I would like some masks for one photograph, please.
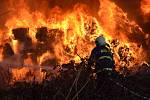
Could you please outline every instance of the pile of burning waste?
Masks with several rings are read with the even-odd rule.
[[[2,52],[4,60],[1,63],[1,67],[2,65],[6,67],[7,67],[8,70],[6,75],[8,75],[7,78],[9,77],[9,84],[12,84],[18,81],[22,81],[31,82],[35,81],[40,82],[48,78],[50,81],[52,77],[58,78],[57,77],[63,72],[61,71],[68,72],[65,70],[76,70],[80,68],[82,66],[77,66],[81,63],[78,60],[74,59],[67,63],[60,63],[58,58],[51,54],[55,53],[54,52],[54,48],[53,45],[56,46],[52,43],[55,41],[60,42],[54,38],[60,37],[62,36],[64,32],[62,30],[58,29],[50,29],[49,31],[47,27],[40,27],[42,28],[37,28],[37,32],[35,38],[36,36],[37,41],[36,45],[32,42],[32,38],[28,35],[29,31],[29,28],[17,28],[12,30],[13,37],[13,41],[17,41],[20,46],[18,47],[22,49],[19,51],[19,55],[16,55],[15,52],[10,43],[5,43],[3,47],[3,52]],[[114,54],[114,58],[116,62],[116,70],[122,74],[126,76],[134,73],[137,72],[139,66],[140,68],[142,64],[147,62],[141,62],[140,63],[141,59],[137,58],[137,51],[134,51],[135,47],[135,45],[134,44],[131,48],[128,44],[124,44],[117,39],[113,39],[107,42],[109,43],[111,49]],[[66,55],[70,57],[71,59],[71,53],[69,56],[69,52],[71,52],[69,47],[64,47]],[[79,56],[77,52],[75,56],[78,56],[82,61],[83,59]],[[88,55],[85,59],[85,62],[89,61],[88,60]],[[17,63],[17,56],[19,56],[19,60]],[[24,47],[19,47],[22,45]],[[72,74],[74,73],[70,73],[70,75]],[[140,49],[140,48],[141,47],[137,48]]]
[[[57,6],[47,10],[50,12],[46,14],[41,11],[31,11],[25,1],[21,0],[20,1],[21,8],[17,9],[13,9],[12,13],[16,13],[5,22],[5,28],[0,30],[0,67],[3,71],[0,73],[5,77],[9,84],[12,84],[17,81],[24,81],[31,82],[34,80],[40,82],[45,78],[48,72],[50,72],[52,76],[57,77],[61,74],[61,70],[72,70],[66,67],[70,60],[73,65],[69,65],[69,67],[77,66],[81,63],[81,59],[79,55],[83,58],[88,59],[91,51],[94,47],[94,41],[96,37],[100,35],[105,35],[106,39],[109,44],[111,49],[114,54],[114,57],[116,65],[116,70],[120,73],[125,75],[129,75],[137,72],[141,67],[143,63],[149,66],[150,54],[149,50],[150,40],[150,35],[145,33],[135,21],[128,18],[126,13],[113,2],[108,0],[100,0],[100,5],[97,14],[92,14],[90,9],[87,4],[78,3],[73,6],[73,8],[68,11],[64,11],[64,10]]]

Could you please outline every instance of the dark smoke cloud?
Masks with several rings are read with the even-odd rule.
[[[138,23],[145,33],[149,33],[150,35],[150,27],[149,29],[150,23],[150,19],[149,17],[149,21],[145,23],[142,15],[141,12],[140,6],[142,6],[140,4],[141,0],[111,0],[114,2],[126,12],[127,12],[129,18],[132,19],[136,20],[137,24]]]

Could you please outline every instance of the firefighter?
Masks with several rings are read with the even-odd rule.
[[[114,66],[113,53],[111,51],[109,46],[106,42],[104,36],[101,36],[97,37],[95,42],[96,46],[92,51],[90,57],[88,61],[88,66],[89,64],[88,70],[91,70],[91,65],[92,67],[95,62],[95,72],[97,77],[96,80],[96,89],[97,91],[102,87],[103,83],[107,81],[109,79],[105,78],[109,75],[107,74],[111,74],[108,72],[112,72],[114,68]]]

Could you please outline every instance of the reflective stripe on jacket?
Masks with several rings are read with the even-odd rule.
[[[109,59],[109,60],[113,60],[112,57],[108,56],[102,56],[98,58],[98,60]]]
[[[108,59],[112,61],[113,61],[113,55],[110,50],[110,49],[105,46],[97,46],[92,50],[91,55],[89,59],[89,63],[99,62],[99,61],[104,59]]]

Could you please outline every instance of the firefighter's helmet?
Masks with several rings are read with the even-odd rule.
[[[105,46],[106,44],[106,42],[104,36],[100,36],[98,37],[97,37],[95,41],[97,47],[98,46]]]

